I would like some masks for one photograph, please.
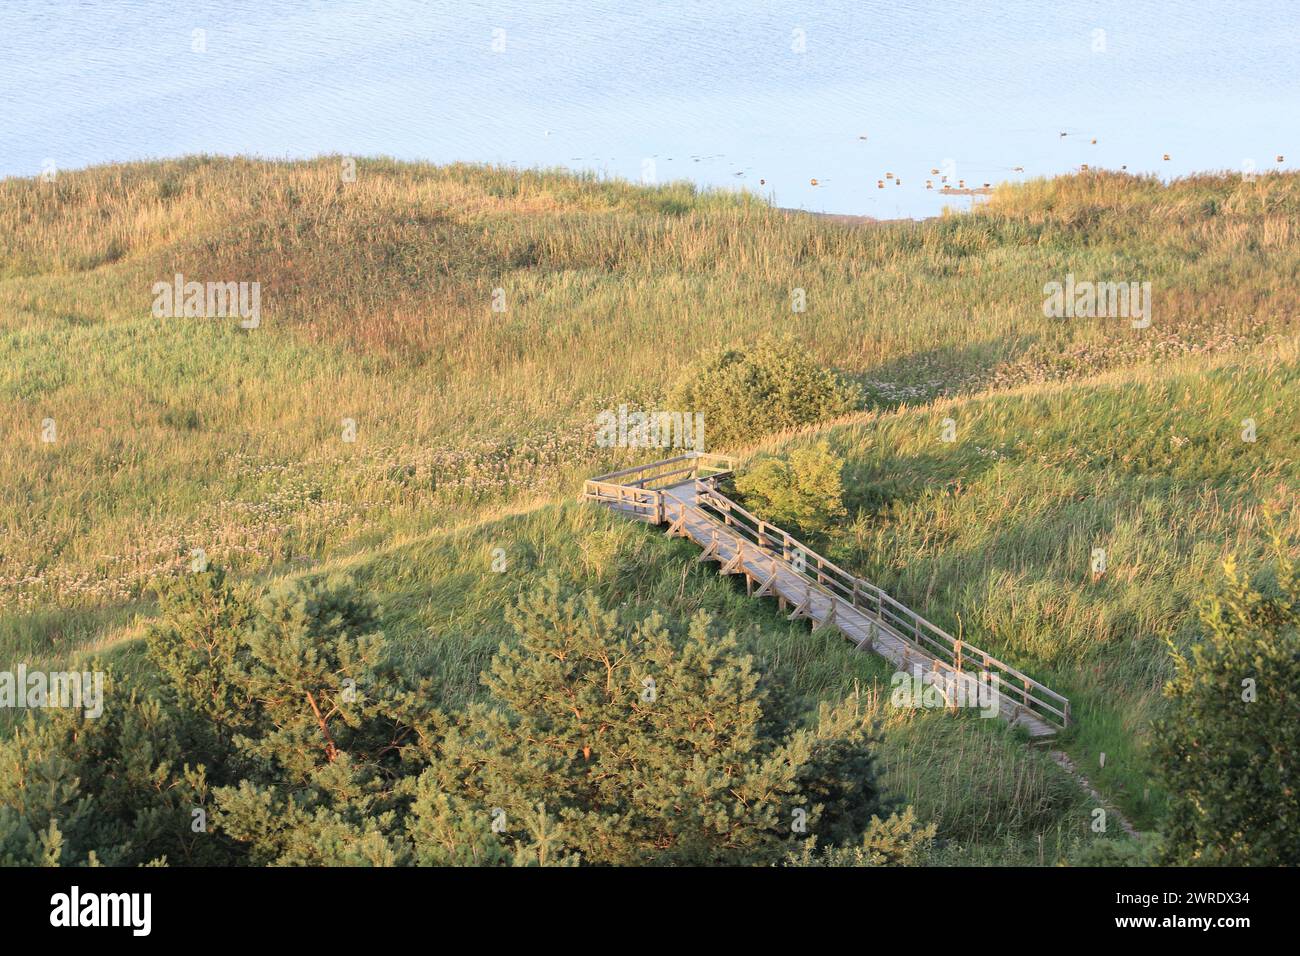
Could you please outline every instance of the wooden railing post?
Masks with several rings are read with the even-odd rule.
[[[760,554],[768,554],[771,568],[770,586],[764,593],[773,592],[785,607],[786,600],[776,586],[783,565],[805,580],[804,610],[810,611],[813,582],[830,600],[827,621],[836,621],[841,600],[873,619],[875,626],[904,637],[904,654],[920,648],[931,666],[961,675],[968,655],[965,643],[890,597],[877,586],[841,568],[781,529],[754,515],[722,494],[716,486],[722,464],[734,471],[734,463],[719,456],[693,453],[592,478],[584,482],[582,499],[610,505],[659,523],[686,519],[686,504],[659,488],[688,486],[696,493],[695,505],[714,522],[708,556],[717,556],[721,536],[730,536],[739,544],[733,560],[743,563],[744,548],[758,546]],[[1020,700],[1017,708],[1063,728],[1072,723],[1069,700],[972,644],[985,672],[996,672]],[[682,535],[702,538],[702,528]],[[885,602],[890,604],[890,618],[885,620]]]

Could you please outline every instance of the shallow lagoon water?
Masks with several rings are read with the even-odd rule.
[[[646,5],[568,0],[415,2],[205,2],[188,6],[142,0],[64,3],[19,1],[0,5],[0,176],[200,152],[298,158],[330,153],[580,169],[637,181],[688,179],[707,186],[750,189],[784,206],[879,217],[926,216],[973,201],[925,190],[933,168],[972,185],[1067,172],[1084,164],[1171,176],[1209,169],[1278,168],[1300,155],[1300,6],[1291,3],[1003,2],[993,5],[945,2],[668,2]]]

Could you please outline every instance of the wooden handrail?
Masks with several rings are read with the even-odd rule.
[[[897,634],[924,652],[938,655],[940,660],[958,672],[970,674],[963,659],[979,658],[980,672],[997,672],[1015,681],[1004,686],[1002,690],[1020,698],[1026,707],[1033,709],[1040,707],[1061,718],[1062,727],[1067,719],[1068,699],[1008,664],[966,641],[961,641],[895,599],[877,586],[848,572],[781,528],[759,518],[705,482],[695,481],[696,498],[722,515],[724,525],[734,527],[762,548],[766,539],[779,540],[783,556],[793,551],[803,554],[803,561],[786,561],[795,571],[808,577],[808,569],[815,566],[816,584],[833,586],[853,605],[892,626]],[[1050,699],[1029,693],[1030,686]],[[822,581],[829,575],[832,581]]]
[[[721,472],[733,472],[737,465],[737,460],[729,456],[700,452],[689,452],[675,457],[628,468],[595,477],[592,481],[605,482],[646,471],[654,470],[662,467],[689,461],[695,463],[695,471],[702,467]],[[720,468],[710,462],[720,462],[725,466]]]
[[[718,481],[735,470],[735,460],[723,456],[692,453],[599,476],[584,483],[583,499],[617,504],[656,522],[680,520],[688,505],[669,491],[644,487],[673,478],[673,487],[690,481],[699,507],[736,533],[737,548],[746,544],[779,559],[830,600],[831,616],[841,600],[887,627],[892,634],[930,660],[937,670],[969,678],[997,673],[1000,691],[1047,722],[1066,728],[1070,722],[1068,699],[980,648],[955,637],[907,607],[874,584],[848,572],[778,526],[757,517],[717,489]],[[701,461],[720,460],[726,469],[704,464],[718,473],[700,477]]]

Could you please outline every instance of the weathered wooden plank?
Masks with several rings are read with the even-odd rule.
[[[645,510],[669,523],[668,533],[690,538],[703,549],[697,561],[718,561],[724,573],[745,573],[748,591],[755,597],[774,596],[784,612],[787,605],[794,606],[789,619],[806,617],[816,625],[832,624],[859,649],[878,654],[902,669],[915,668],[924,682],[938,684],[945,695],[961,681],[975,681],[975,674],[959,665],[966,661],[978,662],[982,673],[1000,672],[1016,683],[1001,682],[999,698],[1001,717],[1024,725],[1034,737],[1048,736],[1069,723],[1067,699],[963,640],[955,639],[876,587],[853,576],[775,526],[756,518],[741,506],[717,492],[708,482],[692,478],[654,492],[631,487],[632,501],[605,493],[587,496],[643,518]],[[683,457],[624,471],[628,474],[681,461]]]

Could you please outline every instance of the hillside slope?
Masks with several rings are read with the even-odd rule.
[[[887,670],[829,635],[809,635],[694,562],[689,546],[570,502],[580,478],[658,452],[598,446],[594,416],[622,404],[655,406],[701,352],[780,328],[862,386],[867,410],[742,452],[751,457],[824,437],[846,458],[851,522],[832,535],[831,557],[1072,697],[1081,726],[1065,745],[1098,785],[1144,826],[1161,812],[1142,748],[1167,670],[1166,642],[1186,639],[1195,601],[1227,553],[1254,554],[1263,512],[1271,506],[1288,538],[1299,541],[1296,296],[1300,176],[1207,176],[1171,184],[1102,173],[1003,190],[977,212],[924,223],[857,226],[781,212],[743,195],[699,194],[680,184],[650,190],[567,175],[361,162],[356,183],[340,183],[336,160],[288,164],[199,158],[0,182],[0,425],[7,435],[0,461],[0,661],[63,662],[103,650],[132,667],[150,580],[187,568],[193,548],[249,577],[348,568],[378,593],[410,669],[435,675],[446,707],[478,696],[477,675],[508,632],[502,611],[525,585],[557,572],[624,602],[682,619],[703,606],[738,629],[776,691],[801,712],[857,689],[885,721],[889,783],[941,829],[943,853],[962,860],[1036,859],[1039,834],[1051,834],[1046,859],[1087,837],[1088,807],[1052,762],[984,722],[889,710]],[[260,281],[263,322],[250,332],[231,319],[153,318],[152,285],[177,273],[202,281]],[[1121,319],[1051,319],[1043,316],[1043,285],[1066,278],[1153,283],[1153,325],[1140,330]],[[1107,573],[1094,581],[1089,566],[1094,548],[1107,549]],[[791,311],[792,290],[805,290],[807,311]],[[944,419],[953,419],[956,441],[940,441]],[[46,418],[56,423],[57,441],[41,441]],[[1256,422],[1255,441],[1242,440],[1242,420]]]

